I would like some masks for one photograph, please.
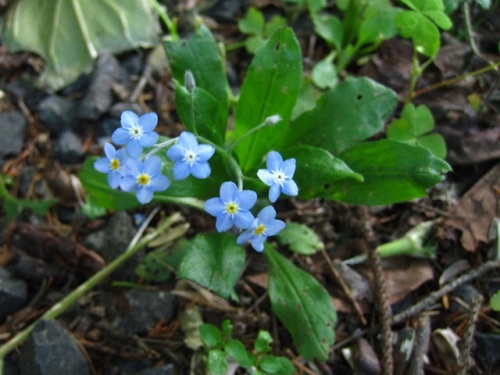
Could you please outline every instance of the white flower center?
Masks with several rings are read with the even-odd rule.
[[[191,150],[187,150],[186,152],[185,150],[183,161],[189,164],[190,168],[197,160],[197,154],[195,151]]]
[[[143,131],[142,127],[136,125],[132,127],[129,132],[131,138],[136,140],[141,138],[142,137],[144,132]]]
[[[277,170],[273,171],[274,182],[282,186],[286,178],[286,176],[284,172],[280,169],[281,170]]]

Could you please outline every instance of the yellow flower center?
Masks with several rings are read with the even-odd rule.
[[[267,227],[263,224],[260,224],[255,228],[254,233],[256,235],[260,235],[264,233],[266,228]]]
[[[117,171],[119,169],[120,165],[120,163],[118,159],[117,158],[113,158],[110,162],[110,167],[113,171]]]
[[[142,186],[146,186],[150,181],[150,179],[149,175],[142,173],[144,174],[139,174],[137,178],[137,183]]]
[[[230,202],[226,204],[226,212],[231,215],[237,213],[238,209],[238,205],[234,202]]]

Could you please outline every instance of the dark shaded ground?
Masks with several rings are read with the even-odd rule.
[[[297,356],[288,334],[271,313],[266,293],[266,270],[260,254],[249,251],[246,271],[237,286],[240,304],[229,303],[185,281],[168,280],[159,284],[145,283],[133,273],[144,252],[117,271],[109,281],[95,289],[59,320],[41,325],[21,350],[8,356],[6,374],[54,373],[49,365],[67,361],[67,373],[126,374],[171,374],[202,373],[199,355],[187,347],[181,323],[185,316],[201,313],[204,321],[219,324],[226,317],[235,325],[235,336],[250,346],[260,328],[269,330],[275,339],[273,353],[292,358],[300,374],[353,374],[344,356],[351,350],[359,374],[380,374],[382,351],[379,335],[381,328],[374,300],[373,266],[358,266],[348,270],[337,263],[333,274],[324,257],[341,261],[399,236],[422,221],[437,220],[433,233],[438,246],[436,259],[394,258],[383,262],[385,285],[382,293],[396,315],[469,270],[487,265],[489,249],[496,245],[487,234],[493,219],[499,216],[500,172],[498,72],[491,72],[419,95],[414,104],[427,104],[435,115],[437,131],[445,137],[449,150],[448,160],[454,170],[443,183],[431,190],[428,198],[386,207],[358,208],[332,202],[291,200],[280,204],[280,217],[310,225],[326,244],[326,253],[309,257],[289,256],[323,283],[331,293],[338,312],[337,343],[327,363],[306,363]],[[1,223],[0,274],[0,341],[6,341],[97,270],[124,251],[137,228],[134,213],[148,214],[148,207],[127,213],[117,212],[92,221],[82,216],[77,205],[81,197],[72,183],[85,156],[102,154],[101,145],[119,125],[119,114],[127,108],[139,114],[152,110],[160,114],[158,133],[174,137],[183,129],[175,113],[171,78],[167,65],[160,64],[150,77],[144,76],[149,51],[134,51],[118,57],[104,55],[99,58],[92,73],[57,94],[34,87],[40,59],[27,53],[11,54],[0,45],[0,165],[3,173],[13,179],[8,191],[18,198],[39,200],[55,196],[59,201],[42,218],[24,210],[13,224]],[[487,272],[466,282],[459,281],[460,287],[424,305],[425,314],[414,314],[393,325],[396,374],[411,373],[412,360],[427,356],[425,374],[456,374],[467,350],[471,351],[472,374],[500,374],[499,315],[489,308],[489,298],[500,287],[497,263]],[[467,43],[447,34],[439,58],[419,82],[419,89],[487,65],[484,59],[498,62],[499,18],[498,6],[489,12],[476,12],[474,25],[481,57],[472,51]],[[394,89],[403,100],[411,71],[411,47],[406,41],[392,40],[383,44],[364,66],[349,66],[350,73],[368,76]],[[240,39],[234,20],[245,12],[245,5],[235,1],[223,1],[204,12],[217,38],[229,44]],[[305,17],[299,17],[293,25],[305,52],[305,70],[329,52],[326,46],[311,36],[311,26]],[[213,219],[201,213],[181,207],[163,206],[164,215],[180,210],[191,225],[186,236],[213,230]],[[232,86],[237,90],[251,57],[241,49],[228,54],[228,71]],[[417,337],[413,352],[408,359],[398,351],[407,335]],[[359,304],[360,316],[339,286],[339,275]],[[282,11],[270,2],[260,1],[266,15]],[[139,283],[142,288],[131,288],[129,284],[114,284],[112,280]],[[453,15],[458,31],[463,23],[460,13]],[[35,372],[34,367],[44,361],[44,372]],[[469,104],[478,97],[479,111]],[[143,88],[138,86],[141,76],[147,79]],[[180,20],[189,19],[189,12],[183,12]],[[418,337],[430,344],[418,346]]]

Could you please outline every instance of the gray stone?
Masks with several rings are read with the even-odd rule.
[[[79,111],[78,114],[81,119],[90,120],[96,120],[108,111],[113,101],[112,85],[118,80],[120,73],[120,66],[118,61],[111,53],[102,53],[96,60],[92,74],[89,88],[85,96],[80,103]]]
[[[18,155],[21,151],[23,146],[27,122],[23,115],[18,112],[0,112],[0,134],[3,134],[0,138],[0,157],[3,157],[7,155]]]
[[[27,295],[27,286],[24,280],[16,278],[3,268],[0,267],[0,323],[4,321],[7,316],[15,312],[26,303]]]
[[[34,329],[21,349],[20,358],[20,365],[21,375],[52,375],[56,374],[89,375],[90,373],[88,363],[74,341],[64,328],[57,321],[51,320],[42,320]]]
[[[127,111],[131,111],[140,116],[146,112],[142,109],[142,107],[137,103],[132,103],[118,102],[113,105],[110,110],[110,115],[118,119],[120,119],[122,112]]]
[[[58,135],[62,134],[65,130],[71,130],[75,128],[77,124],[76,112],[78,107],[78,103],[72,100],[55,95],[46,98],[39,104],[39,115],[40,119],[50,130],[53,134]]]
[[[138,375],[169,375],[173,374],[173,364],[169,364],[164,366],[156,368],[151,368],[143,370],[135,374]]]
[[[53,158],[64,164],[78,163],[84,155],[82,143],[79,137],[73,132],[69,130],[65,130],[56,141],[53,152]]]
[[[163,291],[132,289],[125,293],[126,303],[127,306],[126,313],[122,315],[120,326],[127,331],[138,334],[146,332],[150,328],[154,326],[160,320],[167,322],[173,317],[175,299],[171,294]]]
[[[491,333],[476,333],[474,337],[476,344],[475,354],[477,358],[482,365],[484,370],[492,374],[498,372],[494,372],[500,370],[500,335]]]

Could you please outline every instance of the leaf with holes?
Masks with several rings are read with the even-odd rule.
[[[299,352],[305,359],[310,360],[315,358],[323,361],[328,358],[329,348],[333,344],[335,336],[334,328],[337,318],[330,296],[319,282],[308,273],[298,268],[285,258],[276,252],[272,246],[267,243],[264,252],[269,263],[269,272],[268,289],[273,310],[276,315],[292,335],[293,341]]]

